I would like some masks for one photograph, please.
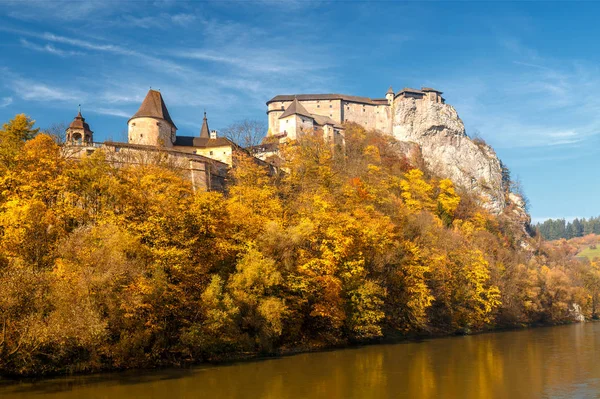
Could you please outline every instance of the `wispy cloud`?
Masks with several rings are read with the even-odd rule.
[[[596,95],[600,90],[600,68],[592,64],[574,61],[555,60],[534,49],[525,46],[520,40],[512,39],[500,40],[500,46],[509,52],[508,56],[515,58],[511,65],[503,65],[484,74],[479,74],[475,77],[464,75],[456,77],[444,84],[447,92],[457,99],[454,103],[467,126],[467,131],[477,129],[495,148],[554,147],[565,148],[580,145],[600,133],[600,98]]]
[[[24,100],[31,101],[54,102],[60,102],[71,101],[85,98],[85,94],[78,89],[74,88],[65,89],[54,85],[49,85],[45,83],[28,78],[24,78],[18,74],[11,71],[6,68],[1,68],[2,76],[0,83],[9,88],[18,97]],[[12,98],[8,97],[10,100],[12,103]]]
[[[101,107],[97,108],[93,107],[89,109],[89,112],[100,114],[115,116],[130,118],[132,115],[122,109],[106,108]]]
[[[72,21],[85,20],[92,16],[98,17],[115,12],[120,8],[127,6],[127,2],[124,3],[100,0],[74,1],[66,0],[30,0],[26,1],[20,0],[2,0],[0,3],[6,10],[6,14],[11,17],[19,20],[36,21],[44,20],[61,21]]]
[[[5,97],[0,99],[0,108],[3,108],[8,106],[13,103],[13,101],[12,97]]]
[[[124,15],[119,21],[119,23],[125,23],[131,26],[144,29],[159,29],[166,30],[171,28],[174,26],[185,27],[187,26],[196,20],[196,16],[192,14],[179,13],[175,14],[162,13],[158,15],[140,15],[134,14]]]
[[[21,38],[20,42],[23,47],[40,52],[48,53],[62,57],[72,56],[79,55],[83,55],[84,53],[77,51],[69,51],[60,49],[50,44],[43,45],[39,45],[31,42]]]

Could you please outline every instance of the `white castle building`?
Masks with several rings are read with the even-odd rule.
[[[333,142],[338,142],[343,135],[343,122],[355,122],[369,129],[375,129],[391,135],[394,122],[394,106],[397,99],[406,98],[422,99],[440,103],[445,102],[441,92],[435,89],[423,87],[422,90],[406,88],[395,94],[391,86],[384,97],[375,99],[341,94],[311,94],[277,95],[267,102],[268,127],[269,125],[268,135],[276,137],[281,141],[294,140],[301,131],[305,130],[322,129],[326,138],[333,139]]]

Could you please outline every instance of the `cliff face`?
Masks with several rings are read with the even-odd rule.
[[[459,186],[478,195],[486,208],[496,215],[510,209],[513,217],[518,214],[520,218],[528,218],[523,202],[519,196],[514,194],[509,195],[509,190],[503,179],[501,162],[492,148],[485,144],[473,141],[466,134],[464,124],[453,107],[447,104],[418,99],[398,97],[395,101],[393,134],[396,139],[420,144],[423,159],[427,167],[439,176],[449,178]]]

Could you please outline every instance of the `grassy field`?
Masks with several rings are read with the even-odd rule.
[[[598,245],[596,249],[593,249],[589,247],[586,248],[577,254],[578,257],[586,257],[591,260],[595,258],[595,257],[599,257],[600,259],[600,245]]]

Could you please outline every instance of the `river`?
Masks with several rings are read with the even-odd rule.
[[[600,323],[582,324],[426,340],[418,342],[376,345],[216,366],[202,366],[185,370],[165,370],[153,372],[129,372],[90,376],[57,378],[43,381],[0,385],[0,398],[74,399],[189,398],[256,398],[282,399],[315,398],[341,399],[358,398],[528,398],[600,398]]]

